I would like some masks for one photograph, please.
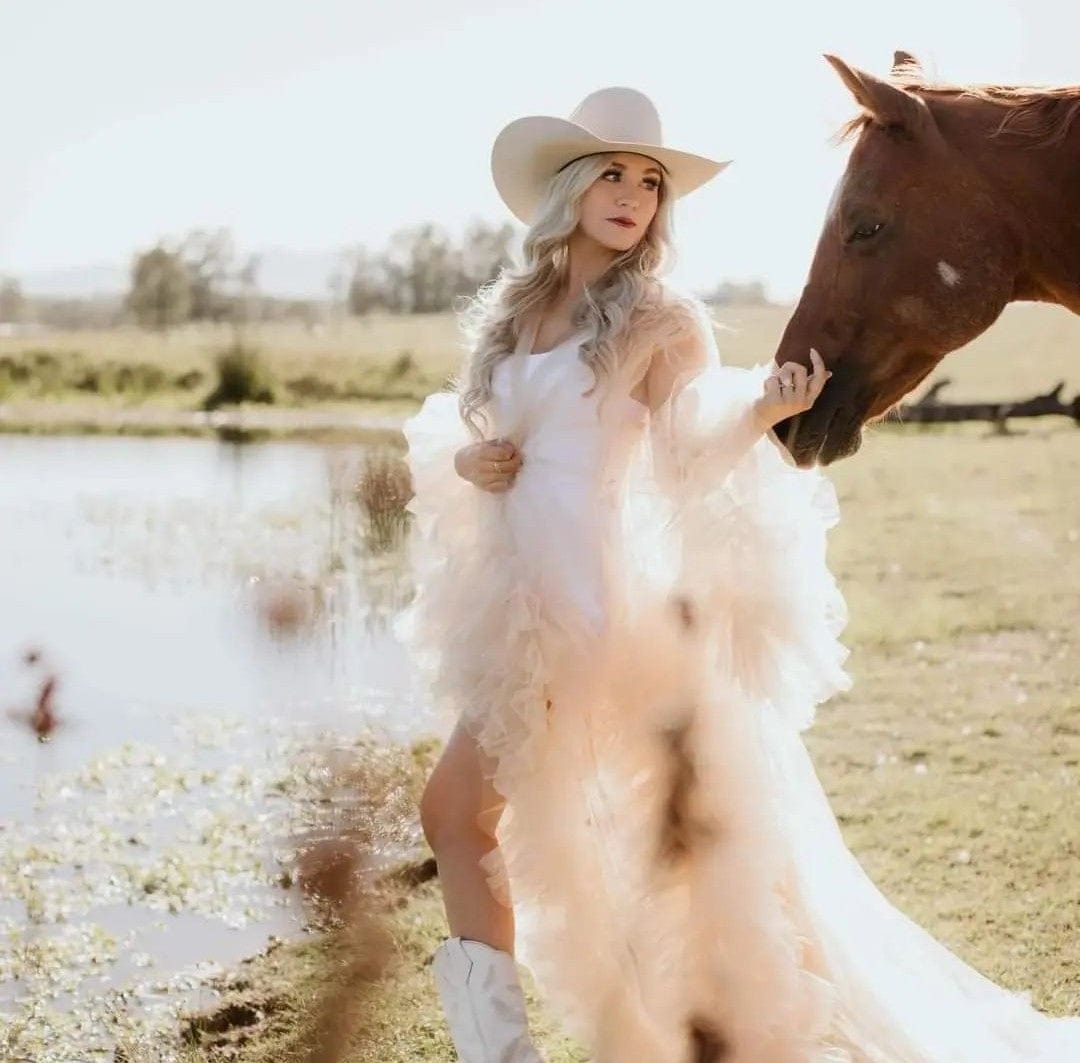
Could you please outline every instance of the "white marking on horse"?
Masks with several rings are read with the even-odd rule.
[[[940,260],[937,265],[937,271],[944,284],[949,287],[954,287],[959,283],[961,278],[958,270],[944,260]]]

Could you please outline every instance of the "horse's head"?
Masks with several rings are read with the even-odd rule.
[[[898,82],[879,79],[826,56],[865,112],[851,128],[860,130],[848,164],[831,202],[803,293],[775,356],[775,362],[797,361],[809,367],[809,348],[818,349],[834,374],[811,410],[776,427],[798,465],[827,464],[857,451],[865,422],[883,415],[932,370],[945,354],[974,338],[995,320],[1011,296],[1020,248],[999,201],[963,150],[964,138],[949,120],[938,120],[925,99]],[[918,70],[910,56],[897,52],[897,67]]]

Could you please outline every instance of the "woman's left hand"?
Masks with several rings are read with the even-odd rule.
[[[785,419],[808,410],[820,394],[828,378],[832,376],[831,371],[826,370],[823,360],[817,350],[811,349],[812,373],[799,363],[787,362],[780,366],[773,366],[769,376],[765,379],[763,394],[755,402],[755,412],[764,429],[768,429]]]

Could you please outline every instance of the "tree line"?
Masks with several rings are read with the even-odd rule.
[[[272,297],[260,291],[259,274],[262,261],[260,254],[240,255],[228,228],[193,230],[177,241],[159,240],[153,247],[136,253],[131,260],[128,289],[120,298],[98,297],[92,299],[27,297],[16,278],[0,278],[0,322],[34,321],[56,327],[108,327],[132,322],[144,328],[164,332],[189,322],[231,323],[241,329],[247,323],[295,318],[311,326],[325,317],[326,306],[340,314],[361,317],[374,311],[407,314],[440,312],[452,308],[459,297],[473,294],[479,286],[493,279],[510,259],[514,230],[508,222],[497,226],[474,220],[457,241],[433,222],[397,230],[381,250],[354,243],[342,250],[328,279],[326,300]],[[759,280],[743,284],[725,281],[703,296],[712,303],[767,303],[764,286]]]

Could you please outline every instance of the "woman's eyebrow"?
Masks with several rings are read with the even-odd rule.
[[[643,172],[643,176],[653,174],[657,176],[662,176],[661,171],[654,167],[648,167]],[[626,169],[626,165],[617,161],[613,161],[610,165],[618,168],[624,170]]]

